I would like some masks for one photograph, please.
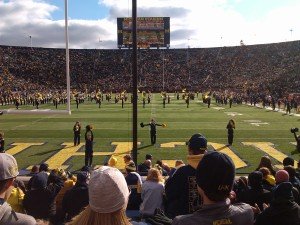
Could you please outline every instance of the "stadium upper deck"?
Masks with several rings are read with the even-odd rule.
[[[145,90],[162,91],[162,79],[164,79],[165,90],[174,91],[186,88],[193,90],[213,89],[218,90],[239,90],[256,89],[265,91],[276,92],[280,95],[284,93],[299,92],[300,88],[299,74],[300,70],[300,41],[247,46],[211,48],[165,49],[142,49],[138,51],[138,62],[139,86]],[[52,88],[62,89],[66,87],[65,68],[65,49],[59,49],[18,47],[8,46],[0,46],[0,65],[2,76],[0,82],[5,90],[34,90]],[[105,91],[116,91],[129,90],[131,86],[131,50],[71,49],[70,54],[70,65],[71,87],[83,90],[98,88]]]

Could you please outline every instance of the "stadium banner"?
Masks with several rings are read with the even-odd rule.
[[[170,47],[170,17],[137,17],[137,44],[139,48],[160,47]],[[132,17],[125,17],[123,18],[117,18],[117,24],[118,46],[120,48],[128,48],[132,47]]]

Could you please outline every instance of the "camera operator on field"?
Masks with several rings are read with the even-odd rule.
[[[297,136],[296,132],[299,132],[299,128],[291,128],[291,133],[293,133],[296,141],[297,146],[296,144],[296,148],[299,153],[300,151],[300,136],[299,135]]]

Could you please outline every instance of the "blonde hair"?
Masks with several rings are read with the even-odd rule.
[[[84,211],[83,211],[77,216],[73,218],[71,222],[70,222],[65,225],[131,225],[131,224],[126,216],[125,211],[125,209],[121,209],[115,212],[111,213],[99,213],[94,211],[88,206],[87,206]]]
[[[146,180],[149,181],[159,182],[163,182],[163,178],[161,172],[156,168],[151,168],[148,172],[148,174]]]

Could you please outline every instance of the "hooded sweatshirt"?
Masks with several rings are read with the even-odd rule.
[[[173,218],[176,216],[190,214],[198,210],[202,204],[202,200],[197,190],[196,177],[196,169],[204,154],[198,155],[190,155],[187,157],[188,165],[183,166],[177,169],[173,175],[173,176],[168,179],[166,183],[165,189],[166,195],[166,212],[168,217]]]
[[[6,202],[5,202],[1,205],[0,206],[0,225],[35,225],[37,224],[34,218],[30,216],[23,214],[19,213],[15,213],[12,209],[10,205]]]

